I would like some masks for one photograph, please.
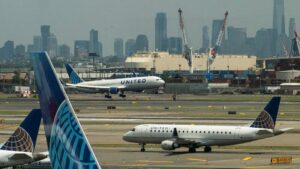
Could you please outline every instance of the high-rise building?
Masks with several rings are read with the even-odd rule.
[[[98,37],[98,31],[93,29],[90,31],[89,52],[91,53],[95,53],[99,56],[101,57],[102,55],[102,44],[99,42]]]
[[[168,41],[169,51],[170,54],[182,54],[182,38],[178,37],[170,37]]]
[[[42,25],[41,28],[42,46],[42,50],[47,51],[48,51],[48,38],[51,34],[50,33],[50,26],[48,25]]]
[[[85,40],[76,40],[74,43],[74,57],[77,61],[78,60],[85,58],[89,56],[89,41]]]
[[[216,44],[217,39],[220,31],[222,27],[223,21],[224,20],[213,20],[212,29],[211,44],[211,45],[213,48]],[[224,44],[225,38],[225,34],[222,40],[222,44]],[[219,50],[220,52],[222,48],[222,45]]]
[[[256,32],[255,41],[255,55],[259,57],[269,57],[273,55],[273,46],[272,41],[273,43],[273,37],[276,32],[274,29],[266,29],[262,28]]]
[[[63,45],[59,45],[58,50],[58,56],[61,57],[66,58],[70,58],[70,54],[71,56],[70,51],[70,47],[68,45],[64,44]]]
[[[136,49],[134,48],[136,48],[136,44],[135,39],[128,39],[125,44],[125,55],[126,57],[131,56],[135,53]]]
[[[238,28],[230,26],[230,27],[227,28],[227,31],[228,37],[226,49],[223,49],[227,52],[225,53],[234,54],[245,54],[246,48],[247,32],[246,28]]]
[[[274,38],[274,42],[273,44],[274,46],[272,50],[274,50],[274,55],[283,55],[284,47],[288,40],[287,39],[285,28],[285,23],[284,4],[284,0],[274,0],[273,13],[273,28],[275,32],[274,35],[273,40]]]
[[[116,38],[114,42],[114,55],[118,57],[119,58],[123,58],[124,56],[124,48],[123,39],[119,38]]]
[[[53,34],[52,34],[48,37],[48,41],[47,43],[48,45],[47,50],[50,57],[53,58],[57,57],[58,44],[56,36]]]
[[[42,49],[42,37],[40,36],[35,36],[34,35],[33,40],[34,51],[41,51]]]
[[[24,45],[20,44],[21,45],[17,45],[15,49],[15,53],[16,57],[25,57],[26,47]]]
[[[209,27],[207,26],[203,26],[202,31],[202,48],[206,49],[209,48]]]
[[[167,51],[168,47],[167,30],[167,20],[166,13],[158,13],[156,14],[155,23],[155,50],[162,51]]]
[[[289,38],[290,40],[293,39],[295,35],[294,36],[294,31],[296,31],[296,23],[295,18],[290,18],[289,23]]]
[[[3,58],[10,59],[14,56],[14,41],[9,41],[11,40],[7,41],[6,41],[2,49],[2,55],[5,57]]]
[[[146,35],[142,34],[141,34],[137,36],[136,41],[136,51],[141,51],[139,52],[144,51],[148,51],[149,47],[148,46],[148,39]]]
[[[274,0],[273,17],[273,29],[277,31],[277,35],[284,35],[286,34],[285,29],[285,23],[284,6],[284,0]]]

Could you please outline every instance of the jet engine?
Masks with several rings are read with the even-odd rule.
[[[164,140],[166,141],[162,141],[161,146],[162,149],[167,150],[173,150],[180,147],[175,141],[169,140]]]
[[[117,87],[112,87],[109,89],[109,93],[114,94],[118,94],[119,90]]]

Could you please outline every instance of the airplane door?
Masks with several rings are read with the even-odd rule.
[[[241,131],[240,127],[236,127],[235,129],[234,136],[235,138],[240,139],[241,139],[240,129]]]

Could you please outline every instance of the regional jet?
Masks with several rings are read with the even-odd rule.
[[[9,167],[26,164],[29,163],[41,160],[48,157],[46,153],[33,153],[35,148],[36,142],[41,120],[41,113],[40,109],[33,109],[6,142],[1,145],[0,150],[0,168]]]
[[[123,140],[130,142],[139,143],[141,146],[141,152],[145,151],[145,144],[160,144],[163,150],[174,150],[181,147],[187,147],[189,150],[189,152],[195,152],[197,148],[204,146],[204,152],[211,152],[211,146],[222,146],[238,144],[266,138],[275,136],[281,134],[290,129],[290,128],[275,130],[275,124],[278,112],[280,101],[280,97],[273,97],[263,110],[257,117],[253,122],[248,125],[242,126],[228,126],[206,125],[179,125],[151,124],[147,124],[139,125],[135,127],[130,131],[123,135]]]
[[[153,76],[133,77],[129,78],[107,79],[98,80],[92,81],[85,81],[79,77],[78,73],[76,72],[70,64],[66,64],[65,66],[70,79],[71,83],[72,84],[68,83],[65,85],[70,87],[75,88],[84,92],[94,92],[105,93],[105,98],[111,98],[111,94],[119,94],[120,97],[126,97],[125,93],[123,92],[127,91],[141,92],[147,89],[158,89],[165,84],[165,81],[160,78],[161,77]]]
[[[71,104],[58,77],[47,53],[45,52],[37,52],[31,54],[32,63],[39,96],[40,107],[42,112],[44,127],[52,169],[67,169],[80,168],[99,169],[101,168],[82,128]]]

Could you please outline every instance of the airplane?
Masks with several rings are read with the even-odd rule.
[[[0,150],[0,168],[10,167],[14,166],[21,165],[37,161],[47,158],[47,154],[42,152],[40,153],[34,153],[37,137],[40,125],[41,119],[41,114],[40,109],[33,109],[23,121],[20,125],[15,131],[8,139],[6,142],[1,145]]]
[[[66,64],[65,66],[70,79],[71,83],[72,84],[68,83],[65,85],[71,88],[75,88],[84,92],[96,92],[105,93],[105,98],[111,98],[111,94],[119,94],[120,97],[125,97],[127,96],[123,93],[126,91],[142,92],[143,90],[148,89],[158,89],[165,84],[165,81],[160,78],[161,77],[153,76],[133,77],[129,78],[107,79],[98,80],[92,81],[84,81],[73,68],[70,64]]]
[[[67,169],[80,168],[101,169],[100,165],[80,124],[73,108],[55,71],[47,52],[35,52],[31,54],[32,63],[39,96],[40,108],[41,108],[45,132],[51,165],[52,169]]]
[[[136,126],[130,131],[129,131],[123,135],[123,140],[130,142],[139,143],[141,146],[141,152],[145,152],[145,144],[161,144],[161,148],[164,150],[174,150],[181,147],[187,147],[189,150],[189,152],[196,152],[196,148],[199,148],[200,146],[204,146],[204,152],[211,152],[212,150],[211,146],[222,146],[238,144],[266,138],[275,136],[283,133],[292,128],[288,128],[276,130],[274,130],[280,102],[280,97],[274,96],[265,107],[264,109],[257,117],[253,122],[248,125],[242,126],[229,126],[207,125],[178,125],[174,124],[170,125],[160,124],[144,124]]]

